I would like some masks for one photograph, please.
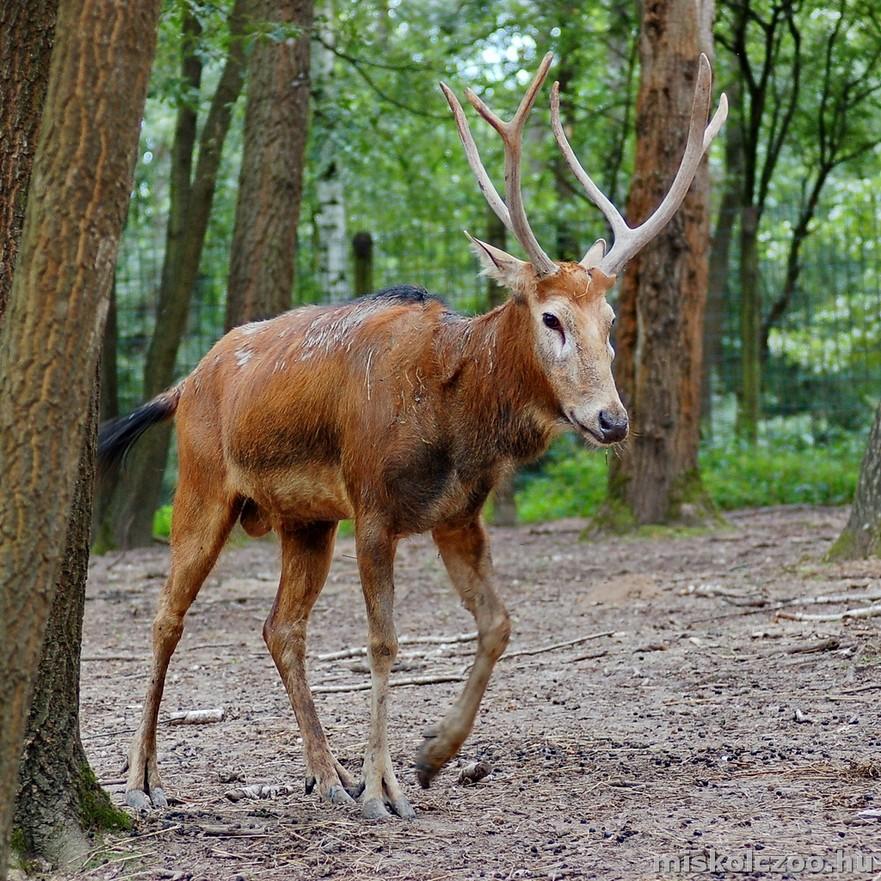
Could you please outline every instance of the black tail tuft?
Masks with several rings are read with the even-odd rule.
[[[128,415],[106,422],[100,427],[98,439],[98,460],[99,468],[104,470],[120,462],[144,432],[154,425],[171,418],[176,411],[179,398],[178,389],[174,389],[156,397],[141,406]]]

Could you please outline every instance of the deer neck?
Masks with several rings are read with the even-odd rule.
[[[522,462],[534,459],[545,451],[554,433],[558,414],[554,396],[535,355],[530,313],[527,306],[510,301],[483,315],[450,323],[439,336],[438,352],[450,414],[457,422],[451,427],[462,440],[494,456]]]

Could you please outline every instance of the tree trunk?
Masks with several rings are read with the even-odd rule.
[[[117,348],[118,344],[118,326],[116,284],[114,279],[110,299],[101,350],[99,386],[99,423],[103,423],[119,416]],[[119,473],[107,473],[96,479],[95,497],[92,515],[92,530],[93,544],[101,554],[114,545],[110,515],[114,487]]]
[[[712,390],[713,372],[720,370],[722,359],[722,336],[723,322],[730,289],[731,262],[730,257],[731,245],[736,227],[738,209],[742,196],[742,150],[741,129],[739,125],[731,123],[725,129],[725,152],[726,172],[723,193],[720,201],[715,229],[712,239],[709,261],[708,288],[704,327],[701,398],[701,418],[706,432],[712,435]],[[732,107],[739,107],[739,79],[734,79],[727,90]]]
[[[0,719],[0,877],[5,877],[11,816],[29,704],[68,531],[79,462],[69,451],[82,449],[116,255],[132,183],[132,173],[159,13],[159,0],[123,5],[113,0],[62,0],[33,169],[36,186],[29,194],[16,269],[0,338],[0,468],[7,491],[0,500],[0,705],[5,709]]]
[[[758,242],[760,211],[755,204],[745,204],[741,211],[739,276],[741,284],[740,321],[741,351],[737,422],[736,427],[738,435],[750,443],[756,442],[761,409],[761,372],[760,349],[761,299]]]
[[[320,9],[322,19],[318,35],[312,46],[313,87],[312,95],[316,110],[322,120],[322,135],[319,148],[319,159],[316,171],[316,190],[317,208],[315,222],[317,234],[318,277],[322,294],[336,301],[349,296],[351,290],[347,280],[348,241],[346,231],[345,197],[341,166],[341,156],[336,144],[335,120],[337,115],[338,93],[333,46],[334,6],[332,0],[323,0]]]
[[[495,488],[493,496],[493,522],[500,526],[517,526],[517,513],[514,482],[515,474],[512,472],[505,475]],[[485,241],[503,250],[506,248],[507,229],[491,209],[487,208]],[[509,296],[507,290],[492,278],[487,278],[487,305],[491,309],[502,304]]]
[[[847,525],[829,552],[828,559],[853,559],[871,557],[881,557],[881,403],[879,405],[862,463],[854,500]]]
[[[620,390],[631,415],[634,431],[630,445],[620,461],[611,460],[609,499],[597,522],[618,525],[701,520],[713,509],[699,481],[698,460],[702,325],[707,286],[709,226],[709,176],[705,160],[680,210],[665,230],[631,265],[622,282],[617,376]],[[712,2],[704,2],[697,17],[693,0],[664,0],[643,6],[640,42],[641,79],[637,107],[637,155],[627,211],[631,222],[641,223],[659,204],[679,166],[690,116],[699,52],[712,52]]]
[[[353,291],[356,296],[368,293],[373,290],[373,239],[369,231],[359,231],[352,237],[352,247],[354,262],[354,286]]]
[[[174,380],[177,355],[185,330],[193,290],[196,282],[211,211],[224,142],[229,129],[233,107],[241,91],[245,65],[243,38],[250,0],[236,0],[229,17],[230,44],[229,53],[201,132],[195,175],[191,175],[196,120],[194,110],[186,105],[180,108],[176,125],[171,176],[171,202],[156,322],[147,355],[144,377],[144,397],[149,399],[167,388]],[[153,535],[153,515],[159,503],[170,443],[171,427],[164,423],[146,433],[133,450],[125,467],[119,474],[108,516],[112,525],[113,543],[117,548],[150,545]],[[192,59],[197,28],[185,18],[182,73],[191,85],[198,86],[197,63]]]
[[[231,255],[225,328],[229,329],[245,322],[273,316],[290,308],[293,289],[297,236],[308,125],[310,32],[313,15],[313,0],[255,0],[257,20],[297,26],[302,32],[297,39],[280,41],[264,39],[256,44],[251,57],[244,128],[244,143]]]
[[[89,554],[91,513],[95,471],[95,440],[97,428],[97,395],[93,394],[88,416],[61,569],[46,630],[27,726],[20,769],[20,784],[15,807],[14,823],[25,857],[39,856],[58,866],[80,857],[90,848],[86,833],[94,829],[131,828],[131,819],[123,812],[116,810],[96,780],[81,744],[79,722],[80,664],[82,625]]]
[[[47,85],[58,0],[9,0],[0,5],[0,139],[0,221],[0,319],[5,311],[12,284],[41,114]]]

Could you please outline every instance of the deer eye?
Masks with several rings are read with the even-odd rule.
[[[555,330],[562,333],[562,326],[558,318],[554,315],[550,313],[543,313],[542,318],[544,325],[550,329]]]

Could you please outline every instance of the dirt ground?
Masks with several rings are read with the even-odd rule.
[[[271,541],[233,541],[190,612],[184,637],[172,664],[161,716],[159,755],[167,789],[179,802],[138,820],[131,836],[106,841],[75,876],[84,879],[418,879],[647,878],[685,874],[689,867],[656,863],[659,856],[711,856],[713,877],[733,877],[737,855],[789,856],[790,862],[739,877],[797,877],[803,858],[827,858],[825,877],[881,878],[881,617],[823,621],[783,619],[782,614],[829,614],[881,601],[881,563],[823,565],[821,556],[845,521],[843,510],[799,507],[736,512],[728,528],[702,535],[580,541],[581,521],[493,531],[496,570],[515,625],[507,657],[500,662],[461,760],[487,762],[494,771],[478,785],[461,785],[458,766],[446,768],[427,792],[417,788],[412,762],[423,730],[443,714],[461,686],[454,682],[401,687],[392,690],[391,753],[419,817],[414,821],[363,821],[356,809],[329,806],[303,794],[304,767],[295,720],[260,634],[278,579],[277,548]],[[166,547],[93,560],[86,613],[82,701],[84,741],[96,772],[121,805],[124,787],[119,769],[138,718],[148,669],[150,619],[167,567]],[[314,656],[364,645],[365,627],[352,539],[340,539],[330,579],[313,614],[310,645],[312,685],[360,685],[368,681],[364,658],[322,661]],[[401,637],[455,635],[473,630],[428,539],[404,542],[397,565],[397,626]],[[351,769],[358,769],[367,734],[368,691],[319,694],[318,705],[336,755]],[[461,673],[473,650],[473,643],[403,644],[395,678]],[[166,724],[171,711],[224,707],[224,721],[200,726]],[[225,793],[253,782],[291,787],[262,800],[231,801]],[[841,859],[878,856],[874,870]],[[802,602],[830,595],[839,602]]]

